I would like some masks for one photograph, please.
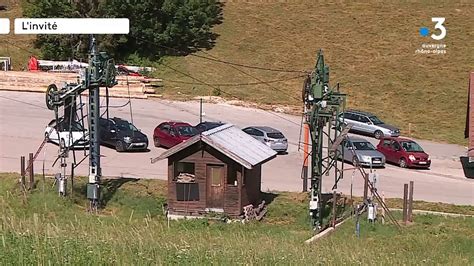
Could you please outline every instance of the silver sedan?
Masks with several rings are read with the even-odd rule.
[[[266,126],[252,126],[243,129],[244,132],[250,135],[268,146],[272,149],[280,153],[285,153],[288,148],[288,143],[287,139],[280,131],[270,127]]]
[[[371,167],[383,167],[385,163],[385,156],[381,153],[375,149],[375,148],[371,143],[364,139],[356,137],[350,137],[346,138],[343,142],[339,148],[339,150],[343,149],[344,153],[344,160],[351,162],[354,166],[357,158],[361,166]]]

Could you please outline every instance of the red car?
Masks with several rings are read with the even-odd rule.
[[[181,122],[163,122],[155,128],[153,136],[154,144],[157,147],[164,146],[162,147],[170,148],[200,133],[195,128],[187,123]]]
[[[409,139],[397,137],[386,137],[382,138],[377,146],[378,151],[385,155],[386,161],[394,163],[398,165],[403,168],[409,167],[424,168],[430,168],[431,162],[429,155],[423,151],[423,149],[415,142]]]
[[[117,68],[117,70],[118,74],[122,75],[135,76],[139,77],[143,77],[144,76],[139,73],[128,69],[123,65],[119,65]]]

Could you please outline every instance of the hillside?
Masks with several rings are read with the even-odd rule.
[[[219,35],[212,50],[197,52],[198,56],[214,57],[236,63],[261,67],[297,70],[312,70],[318,48],[324,49],[327,64],[331,67],[331,80],[333,85],[339,82],[343,91],[349,94],[347,106],[374,112],[383,119],[402,128],[405,135],[411,123],[412,137],[462,144],[466,143],[463,136],[467,95],[468,73],[474,68],[474,4],[456,1],[426,1],[422,3],[406,2],[399,4],[396,0],[390,3],[375,1],[371,3],[358,4],[349,2],[334,4],[306,0],[294,1],[229,1],[224,4],[223,23],[214,28]],[[223,97],[232,98],[229,93],[247,101],[270,104],[301,106],[300,97],[303,78],[294,78],[300,73],[285,73],[236,67],[190,55],[185,57],[163,59],[167,64],[206,83],[249,83],[285,79],[290,80],[265,85],[219,86]],[[188,99],[192,96],[213,94],[214,89],[191,79],[162,65],[156,75],[165,81],[164,95],[171,98]],[[418,31],[421,26],[433,29],[431,18],[435,16],[446,17],[447,36],[443,41],[447,46],[447,53],[443,55],[414,54],[416,50],[424,43],[438,43],[428,37],[421,37]],[[10,45],[5,50],[5,43],[0,41],[0,55],[7,53],[13,54],[16,69],[20,68],[21,62],[26,62],[27,52]],[[30,49],[28,37],[11,35],[10,40],[20,47]]]
[[[406,2],[402,4],[374,2],[369,4],[343,3],[337,4],[309,1],[257,1],[252,2],[230,1],[224,5],[224,22],[215,29],[220,34],[215,47],[211,50],[197,55],[211,56],[237,63],[274,68],[304,70],[313,69],[318,48],[324,49],[327,64],[331,67],[331,80],[333,85],[340,81],[342,90],[348,94],[348,106],[374,112],[387,121],[401,127],[406,135],[411,122],[414,137],[464,144],[463,134],[467,99],[468,73],[474,66],[474,16],[474,4],[462,4],[452,1],[426,1],[422,3]],[[242,83],[259,81],[227,65],[192,56],[184,58],[170,60],[175,67],[209,83]],[[232,87],[221,87],[221,89],[248,100],[269,103],[301,105],[299,101],[303,78],[270,84],[287,92],[297,99],[292,98],[267,85]],[[420,26],[432,27],[432,16],[446,16],[447,36],[445,40],[448,53],[444,55],[423,55],[414,53],[423,43],[437,43],[418,34]],[[168,82],[167,93],[209,94],[209,87],[198,84],[190,85]],[[280,73],[240,68],[244,71],[263,80],[271,80],[294,77],[298,73]],[[160,77],[176,80],[193,81],[164,67]]]
[[[213,264],[224,265],[325,264],[333,265],[358,264],[391,265],[440,264],[468,265],[473,263],[472,251],[474,218],[451,218],[429,215],[414,215],[414,223],[399,232],[393,225],[368,224],[365,218],[361,219],[361,231],[359,239],[354,232],[354,220],[350,219],[329,236],[311,245],[303,244],[312,234],[308,220],[306,195],[299,193],[266,193],[274,198],[263,221],[244,224],[239,222],[227,224],[217,220],[208,219],[172,221],[168,222],[163,214],[161,205],[166,201],[166,182],[157,180],[110,180],[103,183],[103,198],[105,205],[97,215],[86,212],[85,187],[86,178],[75,178],[74,195],[61,199],[54,190],[50,178],[44,185],[40,176],[35,190],[24,194],[19,189],[17,174],[0,174],[0,265],[56,265],[60,264],[77,265],[148,265],[177,264],[206,265]],[[472,206],[455,206],[444,204],[436,204],[438,208],[473,214]],[[423,203],[415,203],[415,208],[423,207]]]

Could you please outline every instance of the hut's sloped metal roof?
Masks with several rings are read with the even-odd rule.
[[[154,159],[152,159],[152,163],[166,158],[192,145],[200,140],[242,165],[248,169],[252,169],[254,166],[267,161],[275,157],[277,153],[266,145],[255,139],[238,128],[231,124],[226,124],[219,127],[207,131],[173,147]]]

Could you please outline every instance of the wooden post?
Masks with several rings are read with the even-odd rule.
[[[74,173],[75,165],[73,162],[71,165],[71,190],[70,194],[72,198],[73,197],[73,193],[74,179]]]
[[[408,188],[408,184],[404,184],[404,188],[403,205],[403,222],[406,224],[408,220]]]
[[[336,217],[337,195],[335,189],[333,192],[333,196],[332,213],[332,225],[335,229],[336,223]]]
[[[355,232],[357,237],[360,237],[360,230],[359,215],[359,205],[357,205],[356,210],[356,225]]]
[[[308,168],[309,154],[308,150],[309,140],[309,126],[306,122],[304,125],[304,141],[303,145],[304,149],[304,154],[303,173],[303,192],[307,192],[308,190]]]
[[[21,173],[20,181],[22,188],[25,188],[25,182],[26,184],[25,178],[26,174],[25,163],[25,156],[21,156],[21,168],[20,175]]]
[[[366,203],[367,203],[368,193],[368,175],[367,173],[364,177],[364,187],[363,202]]]
[[[413,221],[412,217],[413,205],[413,197],[414,181],[410,181],[409,185],[409,189],[408,206],[408,221],[412,222]]]
[[[43,159],[42,172],[42,191],[44,194],[45,190],[45,163]]]
[[[28,163],[29,169],[29,190],[32,190],[34,186],[34,177],[33,160],[33,153],[29,153],[29,159]]]

